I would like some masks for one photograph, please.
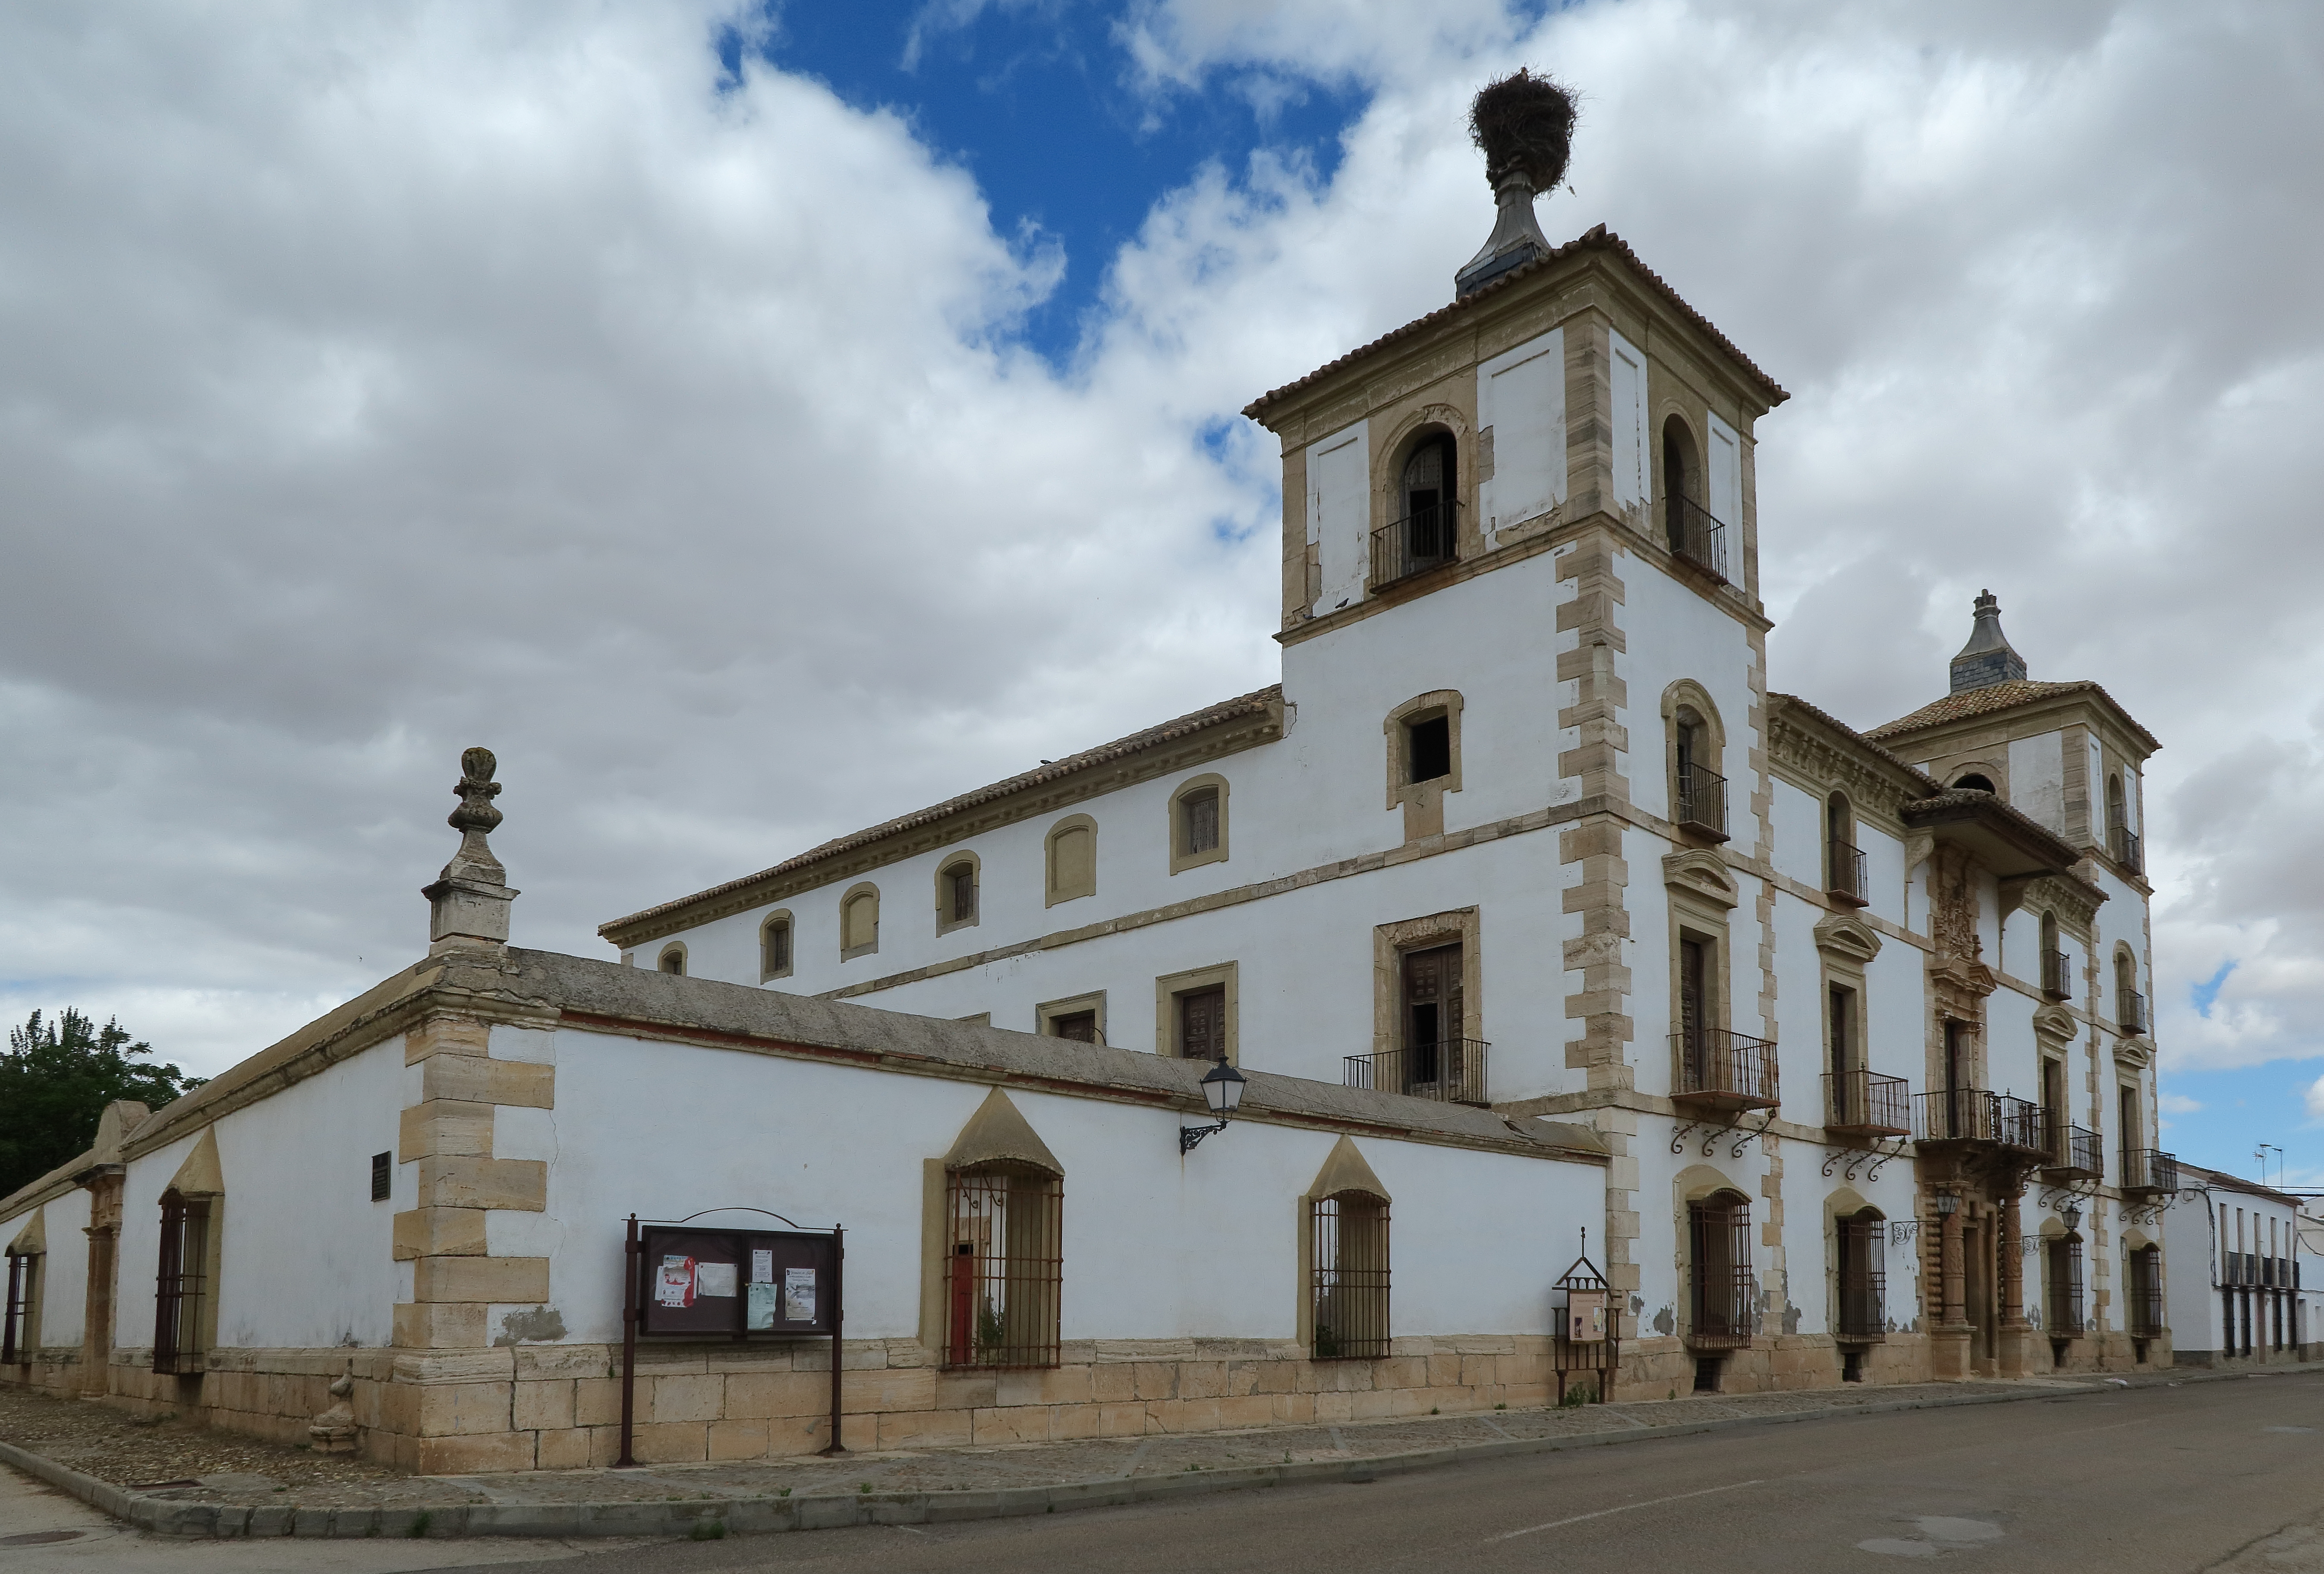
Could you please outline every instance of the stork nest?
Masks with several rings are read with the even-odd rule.
[[[1470,117],[1471,137],[1486,157],[1488,182],[1496,186],[1509,173],[1524,173],[1536,192],[1549,191],[1563,180],[1570,159],[1571,139],[1577,117],[1576,94],[1546,76],[1536,76],[1522,67],[1517,72],[1486,85],[1474,97]]]

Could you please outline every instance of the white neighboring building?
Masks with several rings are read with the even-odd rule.
[[[2302,1238],[2302,1223],[2314,1231],[2315,1220],[2303,1218],[2301,1199],[2240,1178],[2189,1164],[2180,1165],[2181,1203],[2164,1215],[2164,1238],[2172,1267],[2168,1315],[2178,1364],[2202,1367],[2255,1366],[2306,1360],[2320,1338],[2314,1320],[2319,1298],[2314,1266],[2321,1240]]]

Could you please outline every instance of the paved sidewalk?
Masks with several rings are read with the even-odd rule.
[[[2319,1364],[2250,1373],[2103,1376],[1830,1389],[1416,1418],[1056,1443],[942,1449],[605,1470],[402,1477],[379,1470],[308,1472],[296,1482],[246,1468],[166,1486],[102,1481],[86,1473],[100,1454],[86,1443],[25,1447],[0,1442],[0,1458],[140,1526],[169,1534],[205,1536],[669,1535],[993,1517],[1294,1481],[1361,1479],[1479,1458],[1663,1437],[1753,1422],[2032,1399],[2116,1385],[2145,1385],[2324,1372]]]

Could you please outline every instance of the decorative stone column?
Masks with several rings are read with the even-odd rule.
[[[1997,1245],[2001,1258],[1998,1275],[2002,1304],[1997,1342],[1998,1374],[2007,1378],[2026,1375],[2033,1330],[2024,1315],[2022,1228],[2019,1205],[2024,1187],[2023,1180],[2013,1173],[1995,1187],[1997,1219]]]
[[[1938,1321],[1931,1339],[1932,1376],[1938,1380],[1962,1380],[1969,1376],[1972,1329],[1966,1317],[1965,1267],[1960,1215],[1957,1205],[1954,1211],[1940,1216],[1938,1293],[1940,1300]],[[1949,1186],[1944,1192],[1959,1201],[1958,1191]]]

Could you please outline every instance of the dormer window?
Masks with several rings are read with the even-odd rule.
[[[1439,427],[1421,435],[1399,466],[1393,506],[1399,511],[1395,521],[1373,536],[1373,584],[1378,587],[1451,562],[1457,558],[1457,502],[1458,455],[1453,435]]]

